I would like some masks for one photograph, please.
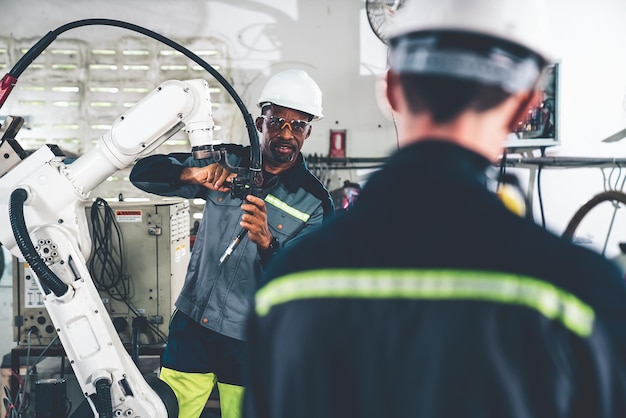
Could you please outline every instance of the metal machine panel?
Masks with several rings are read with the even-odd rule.
[[[169,319],[174,310],[174,303],[183,285],[190,254],[190,219],[189,204],[187,200],[177,199],[136,203],[132,202],[108,202],[119,230],[121,249],[111,251],[111,256],[117,255],[122,261],[122,273],[115,286],[111,285],[110,277],[103,281],[99,278],[101,274],[92,272],[94,282],[123,342],[127,343],[150,344],[163,342],[167,335]],[[44,306],[41,291],[38,287],[27,264],[13,259],[13,282],[14,340],[20,344],[47,345],[56,337],[56,331]],[[87,206],[86,211],[92,238],[97,237],[93,227],[100,228],[91,219],[92,206]],[[90,263],[95,252],[93,247]]]

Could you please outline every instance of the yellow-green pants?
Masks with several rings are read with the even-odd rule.
[[[198,418],[201,414],[214,387],[216,382],[218,386],[220,401],[221,418],[241,418],[244,387],[221,383],[217,380],[214,373],[191,373],[181,372],[163,367],[161,367],[160,378],[168,384],[173,390],[178,400],[179,406],[179,418]]]

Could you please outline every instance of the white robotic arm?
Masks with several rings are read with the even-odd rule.
[[[0,174],[0,242],[15,256],[29,262],[44,296],[44,302],[83,392],[96,417],[120,416],[161,418],[177,416],[177,406],[168,405],[164,398],[172,399],[167,387],[153,388],[146,382],[123,345],[101,300],[86,266],[91,244],[84,207],[91,191],[118,170],[127,167],[139,157],[152,151],[182,128],[187,132],[193,149],[213,149],[213,123],[208,85],[205,80],[171,81],[163,83],[134,106],[115,120],[110,130],[100,139],[95,147],[68,165],[56,146],[45,146]]]
[[[139,157],[152,151],[185,126],[192,148],[205,145],[213,145],[213,123],[208,85],[204,80],[181,81],[171,80],[163,83],[115,121],[110,131],[102,137],[95,148],[67,167],[68,177],[79,193],[89,192],[117,170],[127,167]]]
[[[118,170],[127,167],[139,157],[152,151],[184,127],[193,149],[215,145],[213,139],[213,123],[208,83],[204,80],[170,80],[163,83],[114,121],[110,130],[100,138],[96,146],[70,164],[63,164],[63,156],[55,146],[44,146],[0,178],[0,216],[6,220],[8,197],[17,186],[26,188],[31,196],[25,214],[30,231],[38,225],[56,223],[63,211],[88,199],[90,192]],[[72,224],[72,217],[64,217],[64,228],[68,228],[73,235],[80,236],[79,244],[85,258],[89,257],[90,240],[82,235],[89,231],[81,224]],[[11,229],[2,225],[0,229],[0,242],[14,254],[15,241]]]

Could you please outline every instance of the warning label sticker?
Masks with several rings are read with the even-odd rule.
[[[117,222],[142,222],[142,210],[115,210],[115,214]]]
[[[27,264],[25,264],[24,273],[25,271],[24,284],[24,308],[35,308],[44,306],[43,294],[40,289],[34,277],[32,272]]]

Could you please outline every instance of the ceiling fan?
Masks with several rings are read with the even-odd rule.
[[[387,32],[390,22],[396,11],[402,7],[406,2],[408,0],[366,0],[366,9],[369,25],[375,34],[383,43],[387,44]]]

